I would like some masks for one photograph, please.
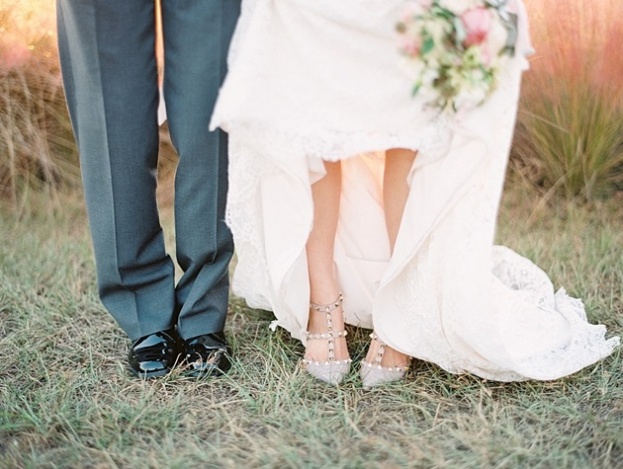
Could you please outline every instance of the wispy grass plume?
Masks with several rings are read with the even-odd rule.
[[[31,0],[26,2],[4,1],[0,3],[0,198],[9,202],[13,210],[20,213],[27,209],[28,195],[32,189],[48,191],[52,196],[59,186],[76,186],[79,182],[79,170],[61,85],[60,73],[56,51],[56,41],[54,27],[54,3],[43,0]]]
[[[532,33],[537,53],[532,61],[532,70],[525,77],[514,148],[515,163],[537,184],[550,191],[562,194],[568,198],[580,197],[589,200],[623,188],[623,89],[620,85],[623,74],[623,57],[619,50],[623,44],[623,3],[618,0],[550,2],[529,1],[532,24]]]

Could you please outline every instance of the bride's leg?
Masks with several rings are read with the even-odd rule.
[[[387,230],[390,243],[390,249],[392,253],[395,245],[409,191],[407,180],[408,175],[417,153],[406,149],[391,149],[386,151],[383,187],[384,209]],[[390,347],[386,347],[381,366],[391,367],[406,366],[411,358],[397,351]],[[373,363],[380,346],[379,341],[373,339],[366,358],[367,363]]]
[[[394,247],[399,229],[410,188],[407,182],[407,178],[416,156],[416,152],[405,149],[391,149],[386,151],[383,187],[384,210],[387,230],[390,243],[390,249],[393,254]]]
[[[310,284],[310,299],[312,303],[326,305],[336,302],[340,295],[338,284],[334,276],[334,250],[335,238],[338,220],[341,188],[341,167],[339,162],[325,162],[326,176],[312,186],[312,193],[314,205],[314,223],[306,247]],[[327,340],[308,340],[305,355],[306,359],[322,362],[326,362],[329,357],[329,350]],[[311,334],[319,334],[327,332],[326,314],[315,311],[310,311],[308,330]],[[345,338],[339,338],[334,341],[334,350],[335,360],[345,360],[349,357]],[[340,305],[331,312],[332,326],[335,332],[344,330],[344,322],[342,309]]]

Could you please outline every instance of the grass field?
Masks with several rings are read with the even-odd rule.
[[[62,195],[57,211],[37,210],[19,221],[9,215],[0,220],[0,467],[236,467],[390,467],[602,468],[623,467],[623,362],[621,352],[571,377],[548,383],[533,382],[502,384],[465,376],[452,376],[430,364],[416,362],[405,381],[365,392],[354,375],[339,387],[329,387],[312,380],[296,366],[303,348],[282,331],[269,332],[271,313],[249,309],[238,299],[231,302],[228,330],[237,357],[231,375],[219,380],[194,381],[175,375],[147,383],[130,378],[125,368],[128,342],[97,299],[91,249],[80,197]],[[530,196],[519,182],[506,192],[500,219],[499,240],[538,262],[558,284],[586,300],[591,321],[606,324],[613,335],[623,332],[623,205],[621,197],[581,206],[566,202],[555,205]],[[364,356],[367,332],[351,330],[351,354],[356,361]],[[165,226],[170,226],[170,214],[165,210]]]

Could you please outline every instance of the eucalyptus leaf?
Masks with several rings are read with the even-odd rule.
[[[455,43],[459,48],[465,40],[467,36],[467,32],[465,28],[461,19],[455,16],[453,19],[453,27],[455,31]]]
[[[507,4],[508,2],[508,0],[485,0],[485,3],[490,6],[494,8],[501,8]]]
[[[422,45],[421,51],[421,55],[423,56],[428,54],[429,53],[434,49],[435,45],[434,39],[429,35],[428,34]]]
[[[509,20],[502,22],[507,31],[507,37],[504,49],[502,50],[508,53],[508,55],[513,56],[515,52],[515,47],[518,37],[518,18],[516,14],[509,13]]]

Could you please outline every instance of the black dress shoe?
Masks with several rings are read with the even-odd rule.
[[[138,377],[145,379],[163,376],[169,373],[173,367],[178,362],[180,352],[178,338],[173,328],[168,330],[155,333],[136,340],[132,345],[129,354],[129,362],[131,372]]]
[[[230,359],[231,352],[223,332],[206,334],[184,341],[184,347],[185,361],[187,367],[184,374],[193,377],[199,377],[218,376],[227,372],[231,365]]]

